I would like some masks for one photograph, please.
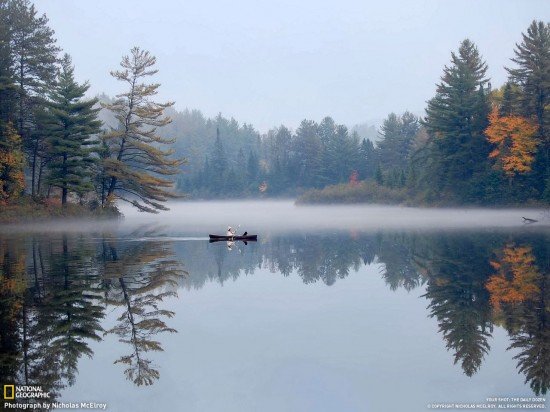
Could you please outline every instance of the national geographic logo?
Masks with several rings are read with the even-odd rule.
[[[15,385],[4,385],[3,394],[4,401],[5,400],[11,400],[15,399]]]
[[[49,392],[44,392],[41,386],[16,385],[12,384],[4,384],[3,387],[3,400],[25,399],[49,399],[50,397]]]

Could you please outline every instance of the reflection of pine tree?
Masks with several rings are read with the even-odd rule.
[[[520,372],[525,374],[525,382],[530,384],[530,386],[536,395],[546,394],[550,385],[550,327],[549,322],[548,295],[544,299],[541,294],[540,300],[533,302],[529,302],[525,307],[525,314],[523,318],[524,323],[518,333],[512,336],[512,344],[510,348],[520,349],[520,353],[514,357],[518,362],[518,367]],[[546,276],[545,283],[545,289],[548,290],[548,276]],[[546,304],[546,307],[540,304]]]
[[[490,348],[487,340],[491,337],[492,329],[490,314],[489,296],[484,286],[491,269],[488,263],[487,250],[482,246],[482,242],[476,242],[471,238],[444,238],[434,237],[433,242],[430,246],[431,253],[428,270],[428,280],[425,297],[431,301],[428,307],[431,311],[430,316],[437,318],[440,331],[445,339],[447,348],[454,352],[454,363],[460,363],[466,376],[471,376],[477,372]]]
[[[306,284],[312,283],[322,280],[325,284],[329,286],[335,283],[337,279],[343,279],[350,274],[350,269],[358,270],[362,264],[361,257],[361,242],[350,242],[349,236],[342,236],[336,243],[332,237],[318,236],[308,236],[294,239],[292,248],[295,252],[293,256],[293,262],[297,272]],[[278,258],[280,263],[282,258]]]
[[[516,314],[514,324],[520,323],[519,330],[515,330],[510,333],[512,341],[510,348],[520,350],[514,358],[518,360],[519,371],[525,375],[525,382],[529,384],[536,395],[546,394],[550,385],[550,259],[550,240],[544,236],[536,241],[532,241],[534,254],[536,259],[536,266],[540,272],[537,277],[532,277],[533,286],[538,292],[536,296],[532,296],[516,305],[510,305],[504,308],[505,312]]]
[[[175,313],[158,307],[166,297],[177,295],[173,289],[177,286],[178,279],[182,274],[178,262],[170,258],[172,251],[164,242],[148,242],[142,241],[135,246],[124,249],[118,247],[112,242],[106,245],[109,259],[105,264],[105,276],[109,284],[107,302],[118,306],[123,310],[117,321],[117,325],[104,333],[117,335],[120,342],[131,345],[131,353],[120,357],[115,363],[121,363],[126,366],[125,375],[137,385],[151,385],[159,376],[159,372],[150,360],[145,357],[147,352],[163,350],[160,342],[154,339],[155,335],[164,332],[177,332],[168,326],[162,318],[171,318]]]
[[[386,235],[378,238],[378,250],[377,254],[380,261],[384,263],[384,268],[382,275],[392,291],[402,287],[408,291],[413,290],[423,282],[415,264],[414,253],[414,236],[402,235]]]
[[[90,252],[84,245],[77,242],[69,251],[68,238],[64,235],[62,240],[61,251],[52,256],[51,270],[54,275],[52,279],[51,293],[45,301],[41,310],[46,315],[44,320],[50,324],[51,340],[49,344],[52,351],[60,354],[60,368],[64,378],[72,385],[77,371],[78,359],[84,354],[91,358],[93,353],[89,346],[89,340],[101,341],[101,336],[97,333],[102,330],[99,321],[104,316],[102,307],[98,305],[99,292],[97,288],[97,272],[91,267]]]
[[[26,288],[25,275],[25,253],[20,241],[10,239],[9,242],[4,239],[0,238],[0,382],[9,383],[16,382],[20,360],[19,352],[21,347],[21,343],[18,324],[20,323],[24,294]]]
[[[98,319],[102,317],[102,310],[94,303],[95,297],[91,292],[95,274],[91,270],[90,251],[81,244],[72,242],[65,236],[61,242],[47,238],[36,237],[26,244],[27,249],[16,239],[9,239],[9,246],[3,247],[7,242],[0,241],[0,270],[2,285],[0,296],[0,343],[2,347],[0,358],[1,381],[27,385],[40,385],[53,396],[52,400],[56,398],[63,387],[73,384],[79,357],[83,354],[92,355],[87,342],[91,339],[100,339],[96,332],[100,329]]]

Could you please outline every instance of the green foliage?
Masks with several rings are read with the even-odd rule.
[[[56,71],[57,55],[60,50],[57,46],[53,31],[48,25],[48,20],[45,15],[39,16],[33,4],[28,0],[10,0],[7,4],[7,9],[10,38],[9,42],[11,57],[13,81],[16,86],[16,99],[14,107],[14,124],[18,133],[22,137],[28,160],[31,167],[31,191],[33,195],[38,194],[38,174],[44,147],[44,135],[40,133],[37,126],[36,113],[44,104],[44,97],[54,81]]]
[[[400,117],[392,113],[385,119],[380,132],[382,138],[378,145],[378,152],[379,160],[383,170],[393,170],[402,171],[406,167],[412,152],[414,139],[419,130],[419,121],[417,117],[409,112],[405,112]]]
[[[519,102],[518,114],[535,120],[538,129],[537,135],[539,150],[533,167],[532,184],[539,192],[539,196],[544,194],[549,187],[545,185],[550,177],[550,58],[550,24],[539,21],[533,21],[526,32],[522,34],[522,42],[516,45],[515,56],[512,61],[516,64],[516,68],[507,68],[510,75],[510,80],[517,84],[520,90],[518,98]]]
[[[437,87],[436,96],[428,102],[424,123],[429,135],[429,155],[430,161],[426,168],[424,180],[428,190],[433,191],[432,196],[441,199],[445,198],[456,201],[476,202],[476,182],[487,172],[487,158],[489,154],[489,145],[484,136],[489,110],[488,94],[489,90],[486,86],[488,80],[485,76],[488,67],[482,59],[475,45],[470,40],[464,40],[459,47],[458,54],[452,53],[451,65],[445,67],[441,82]]]
[[[50,94],[50,102],[42,115],[47,139],[48,152],[50,156],[48,183],[61,189],[62,206],[66,206],[68,193],[73,192],[81,196],[93,189],[92,180],[92,164],[95,159],[92,155],[96,141],[92,138],[99,133],[101,124],[97,117],[100,108],[94,108],[98,99],[86,100],[82,99],[89,87],[87,83],[80,85],[74,80],[74,70],[69,56],[65,55],[62,62],[62,68],[59,74],[57,82]]]

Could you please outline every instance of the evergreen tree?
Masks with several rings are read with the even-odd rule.
[[[380,132],[381,139],[378,145],[378,154],[382,167],[386,170],[394,170],[399,173],[407,169],[410,159],[414,140],[419,128],[419,122],[417,117],[409,112],[405,112],[400,117],[392,113],[385,119]]]
[[[383,185],[384,181],[382,170],[379,164],[378,163],[375,173],[375,180],[378,185]]]
[[[293,156],[291,169],[298,187],[311,187],[320,186],[317,177],[321,174],[322,166],[322,162],[323,148],[321,140],[318,134],[318,126],[316,122],[309,120],[303,120],[297,130],[293,143]]]
[[[378,149],[378,154],[381,164],[387,170],[395,167],[401,164],[402,152],[400,149],[400,144],[401,122],[398,116],[394,113],[390,113],[383,123],[380,130],[379,134],[381,138],[377,145]]]
[[[233,169],[235,173],[236,180],[234,184],[233,196],[246,195],[247,171],[247,160],[244,154],[243,148],[240,148],[237,156],[236,163]]]
[[[325,184],[332,184],[346,182],[353,170],[357,168],[359,164],[359,139],[356,132],[351,136],[349,136],[347,127],[341,125],[337,125],[333,135],[327,142],[323,154],[323,163],[322,176],[319,177],[323,179],[321,182]]]
[[[335,138],[337,126],[332,118],[327,116],[327,117],[323,118],[319,125],[319,136],[324,146],[326,146]]]
[[[431,157],[426,176],[430,191],[453,201],[479,201],[483,194],[481,185],[487,166],[486,160],[489,153],[489,146],[484,136],[489,110],[487,95],[489,91],[486,87],[488,80],[485,76],[488,67],[482,59],[475,45],[470,40],[464,40],[459,47],[458,54],[452,53],[451,65],[446,67],[437,90],[436,96],[429,101],[424,124],[430,136]]]
[[[550,104],[550,24],[539,21],[533,21],[529,27],[526,34],[522,34],[522,43],[516,45],[515,56],[512,61],[516,63],[517,68],[508,68],[511,80],[517,83],[521,89],[520,97],[523,116],[535,118],[538,128],[539,152],[535,166],[533,184],[541,193],[546,191],[550,201],[550,112],[548,108]]]
[[[503,89],[502,97],[502,101],[500,105],[499,112],[500,116],[521,115],[521,103],[519,100],[519,96],[520,92],[519,87],[515,84],[509,81],[505,85]]]
[[[14,117],[16,90],[14,82],[13,64],[10,44],[11,36],[9,24],[8,4],[7,0],[0,0],[0,123],[6,124],[10,121],[14,122]]]
[[[62,61],[62,66],[57,83],[50,94],[51,101],[45,114],[46,118],[45,125],[47,130],[49,150],[52,160],[49,166],[50,172],[48,181],[52,186],[60,188],[62,205],[66,206],[68,193],[73,192],[81,195],[93,189],[92,180],[92,154],[94,142],[91,138],[100,132],[101,122],[96,118],[100,108],[94,108],[98,99],[86,100],[82,99],[90,86],[86,83],[79,85],[74,78],[74,68],[71,63],[70,57],[66,54]]]
[[[157,134],[157,129],[170,123],[171,119],[163,114],[166,108],[173,106],[173,102],[159,103],[153,101],[152,97],[157,94],[159,83],[147,84],[142,81],[158,72],[153,68],[157,59],[147,51],[134,47],[129,56],[124,56],[121,62],[122,70],[110,72],[114,78],[127,84],[128,91],[119,95],[114,103],[103,105],[113,113],[118,123],[117,127],[103,137],[107,143],[112,156],[104,161],[105,169],[110,178],[107,193],[107,201],[116,198],[130,203],[141,211],[156,213],[160,210],[169,209],[161,203],[178,196],[169,190],[173,185],[173,181],[167,177],[179,173],[179,167],[184,163],[184,159],[175,159],[170,157],[175,151],[171,149],[164,150],[160,147],[173,143],[173,139],[164,138]]]
[[[219,127],[216,130],[216,138],[212,152],[211,157],[211,185],[215,193],[219,195],[224,191],[224,185],[226,181],[226,177],[228,170],[228,163],[226,155],[224,146],[221,139],[220,134]]]
[[[60,49],[56,45],[53,30],[48,27],[48,18],[44,15],[38,16],[35,7],[27,0],[10,0],[7,7],[10,32],[10,51],[12,55],[12,71],[17,94],[17,102],[15,110],[15,125],[18,133],[22,138],[31,167],[31,176],[32,180],[31,189],[32,195],[36,194],[35,186],[37,167],[40,161],[39,156],[39,148],[43,135],[39,133],[32,133],[35,128],[35,112],[38,107],[44,104],[43,97],[54,80],[56,71],[57,55]]]
[[[359,151],[359,165],[358,169],[360,178],[365,179],[374,177],[376,171],[377,165],[377,157],[373,142],[369,139],[363,139]]]
[[[259,164],[258,159],[256,155],[253,151],[250,151],[249,154],[247,162],[247,167],[248,181],[251,182],[255,182],[258,176],[259,172]]]

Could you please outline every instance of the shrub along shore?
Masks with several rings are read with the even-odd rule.
[[[10,224],[31,223],[60,218],[77,219],[113,219],[120,218],[123,216],[116,207],[96,207],[92,204],[68,203],[64,207],[60,207],[59,200],[47,199],[34,200],[29,197],[21,197],[15,202],[4,204],[0,204],[0,224]]]

